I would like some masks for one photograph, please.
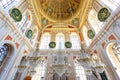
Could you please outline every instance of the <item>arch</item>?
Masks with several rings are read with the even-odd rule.
[[[65,48],[64,45],[65,41],[65,37],[63,33],[57,33],[56,36],[56,40],[55,38],[56,42],[56,49],[64,49]]]
[[[107,44],[105,47],[105,49],[106,55],[109,61],[109,64],[112,65],[111,67],[114,73],[117,77],[119,77],[120,80],[120,71],[119,66],[120,68],[120,62],[115,53],[114,52],[113,48],[116,43],[118,43],[120,46],[120,42],[115,40],[113,41],[111,41],[108,43]],[[119,55],[120,55],[120,54],[119,53]]]
[[[18,28],[22,33],[22,34],[26,34],[25,33],[30,27],[32,23],[32,14],[31,13],[28,9],[24,11],[23,16],[21,21],[16,23]]]
[[[78,34],[74,32],[73,31],[70,35],[70,40],[72,44],[72,49],[80,49],[80,40]]]
[[[82,30],[83,36],[87,47],[88,46],[89,46],[92,40],[88,38],[87,33],[88,29],[87,26],[83,26]]]
[[[98,33],[102,28],[104,26],[104,22],[100,22],[97,18],[97,11],[96,13],[95,9],[91,9],[89,13],[88,20],[89,23],[94,30],[97,35]]]
[[[12,42],[8,41],[3,41],[5,42],[1,42],[0,45],[0,64],[1,62],[0,67],[0,75],[4,69],[6,66],[6,65],[9,61],[11,57],[9,56],[13,56],[14,52],[15,54],[15,49],[16,49],[14,44]]]
[[[43,34],[41,39],[39,48],[42,49],[49,49],[49,44],[51,40],[51,36],[50,33],[47,32]]]

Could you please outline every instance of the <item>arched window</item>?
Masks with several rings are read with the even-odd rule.
[[[40,47],[40,49],[49,49],[49,45],[51,38],[50,34],[48,33],[44,33],[42,36]]]
[[[22,34],[25,34],[26,30],[31,26],[32,21],[31,12],[28,10],[26,10],[23,14],[22,20],[21,21],[16,23],[16,25],[19,30]]]
[[[9,44],[5,43],[5,44],[0,45],[0,73],[3,71],[6,65],[11,57],[11,56],[13,52],[13,47]]]
[[[70,40],[72,44],[72,49],[80,49],[80,41],[79,36],[75,33],[71,33],[70,36]]]
[[[23,34],[25,31],[24,27],[26,22],[27,22],[27,15],[24,15],[21,21],[17,23],[18,28]],[[27,26],[26,25],[26,27],[27,27]]]
[[[107,6],[114,11],[115,10],[116,10],[119,5],[120,7],[120,0],[100,0],[101,2]]]
[[[0,0],[0,7],[1,5],[4,9],[5,8],[14,2],[16,0]]]
[[[85,27],[84,25],[82,30],[83,36],[87,47],[88,46],[89,46],[92,40],[88,38],[87,32],[88,30],[86,26]]]
[[[120,44],[116,43],[115,43],[112,48],[115,55],[119,61],[120,63]]]
[[[64,49],[64,46],[65,38],[63,33],[58,33],[56,36],[56,49]]]
[[[94,30],[96,34],[101,30],[104,25],[104,23],[99,21],[97,18],[97,12],[93,9],[92,9],[89,14],[88,18],[88,22],[89,22],[91,26]]]
[[[116,77],[117,75],[120,79],[120,67],[119,69],[120,65],[120,43],[114,42],[112,42],[108,44],[106,48],[106,52],[109,59],[110,64],[113,70],[114,70],[115,74],[117,74]],[[111,64],[112,64],[113,65],[111,65]]]
[[[84,67],[81,66],[80,63],[74,62],[75,71],[76,77],[76,79],[74,80],[87,80],[87,78],[85,72]]]
[[[0,46],[0,67],[2,65],[3,61],[8,53],[9,49],[8,45],[4,44]]]

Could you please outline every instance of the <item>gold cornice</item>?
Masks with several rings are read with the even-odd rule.
[[[86,19],[87,19],[88,12],[91,6],[92,6],[92,2],[96,0],[83,0],[85,1],[81,0],[80,3],[80,8],[79,6],[80,10],[78,10],[77,14],[74,15],[74,17],[66,20],[64,21],[63,19],[62,23],[65,23],[70,24],[72,19],[76,17],[79,18],[79,24],[78,28],[81,29],[84,24]],[[40,4],[39,0],[30,0],[30,2],[32,6],[35,16],[36,21],[39,26],[39,29],[42,29],[43,27],[41,23],[41,18],[42,20],[43,16],[41,13],[42,10],[40,8]],[[50,22],[46,25],[57,23],[58,23],[58,21],[54,21],[53,20],[49,21]]]
[[[42,29],[41,25],[40,21],[41,23],[41,18],[39,12],[37,2],[37,0],[36,1],[32,0],[29,1],[30,5],[31,4],[30,8],[31,6],[34,12],[34,16],[35,14],[34,18],[35,16],[36,22],[37,24],[39,29]]]
[[[92,3],[96,0],[84,0],[86,1],[84,5],[83,3],[83,7],[81,11],[80,18],[81,20],[79,21],[81,21],[79,25],[79,29],[81,29],[84,25],[85,21],[86,22],[88,15],[88,13],[91,7],[92,7]],[[82,16],[82,17],[81,18],[81,16]]]

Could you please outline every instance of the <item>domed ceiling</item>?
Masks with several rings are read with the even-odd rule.
[[[73,19],[71,18],[75,17],[75,14],[76,16],[79,12],[80,2],[80,0],[40,0],[40,6],[41,14],[48,19],[53,21],[57,21],[62,20],[63,21],[69,19]]]

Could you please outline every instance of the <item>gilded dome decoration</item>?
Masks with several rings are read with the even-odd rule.
[[[44,0],[46,1],[40,0],[40,4],[41,14],[45,15],[43,16],[49,19],[50,20],[54,21],[63,20],[61,21],[73,18],[73,16],[74,16],[79,12],[80,0]]]

